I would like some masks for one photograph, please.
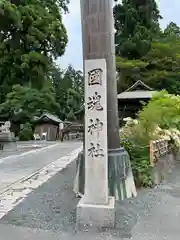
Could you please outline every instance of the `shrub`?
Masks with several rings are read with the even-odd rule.
[[[19,140],[24,141],[28,141],[33,139],[33,132],[32,127],[30,123],[25,123],[27,124],[24,124],[23,128],[20,130],[19,135]]]
[[[125,148],[128,152],[130,156],[132,167],[133,172],[135,180],[137,186],[152,186],[151,168],[149,158],[149,146],[150,140],[164,139],[169,141],[169,146],[171,151],[178,152],[180,148],[180,131],[177,129],[180,129],[180,96],[176,96],[168,93],[165,90],[154,95],[147,105],[144,106],[142,110],[138,114],[137,119],[133,120],[134,119],[128,118],[124,119],[126,122],[125,126],[120,130],[121,139],[123,139],[121,143]]]
[[[134,139],[130,138],[132,139],[125,139],[121,141],[121,146],[122,146],[126,149],[129,154],[130,157],[133,174],[136,186],[139,187],[143,186],[144,187],[151,187],[153,186],[153,182],[151,173],[151,169],[149,157],[149,146],[142,144],[138,143],[134,137]]]

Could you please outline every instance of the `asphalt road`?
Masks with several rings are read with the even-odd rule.
[[[83,144],[77,141],[72,142],[62,142],[54,143],[36,142],[38,143],[30,142],[27,143],[25,142],[18,143],[18,151],[12,152],[5,152],[2,158],[2,153],[1,152],[0,165],[0,192],[4,188],[10,184],[17,181],[23,177],[28,176],[33,173],[47,165],[53,162],[72,151],[77,148]]]
[[[75,162],[72,163],[52,177],[52,178],[30,193],[28,197],[6,214],[0,221],[0,240],[33,240],[61,240],[117,240],[123,240],[127,239],[138,240],[179,240],[180,230],[179,226],[180,206],[180,163],[178,163],[166,181],[154,189],[143,189],[139,191],[137,197],[116,203],[116,229],[89,229],[85,228],[80,231],[76,228],[76,207],[79,200],[72,191],[76,168]],[[45,162],[49,163],[47,159],[53,156],[59,156],[59,150],[60,146],[56,146],[40,154],[34,154],[34,159],[31,155],[31,160],[26,157],[27,162],[20,160],[22,170],[26,170],[28,166],[33,170]],[[63,151],[61,148],[61,153],[79,147],[79,143],[62,143]]]
[[[58,173],[36,190],[30,193],[28,197],[0,220],[0,240],[12,240],[10,239],[19,240],[61,240],[118,240],[126,239],[139,240],[179,240],[180,231],[179,227],[180,205],[180,166],[179,163],[170,176],[168,180],[155,189],[145,189],[138,192],[138,197],[116,203],[116,229],[110,229],[92,230],[86,228],[82,231],[78,231],[75,224],[76,214],[76,206],[79,200],[72,191],[76,168],[74,161],[65,169]]]

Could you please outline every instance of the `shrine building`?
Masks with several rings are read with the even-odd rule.
[[[129,88],[123,92],[117,95],[118,103],[118,109],[120,125],[122,124],[123,120],[123,118],[129,117],[134,118],[136,118],[136,114],[141,110],[143,105],[142,102],[147,103],[157,91],[155,91],[147,85],[140,80],[139,80]]]

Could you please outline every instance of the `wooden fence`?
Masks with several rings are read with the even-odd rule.
[[[169,153],[168,142],[167,140],[161,139],[160,140],[150,141],[150,164],[153,168],[155,164],[161,157],[168,155],[167,154]]]

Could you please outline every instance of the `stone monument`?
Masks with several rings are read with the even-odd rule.
[[[13,151],[17,149],[17,146],[16,146],[14,133],[10,131],[11,123],[10,121],[7,121],[3,124],[5,125],[1,125],[0,130],[0,150],[7,151]]]
[[[3,124],[5,125],[1,125],[0,130],[0,132],[7,133],[11,132],[10,131],[11,123],[10,121],[7,121]]]
[[[108,160],[107,137],[107,74],[106,59],[95,59],[93,60],[85,60],[85,191],[84,195],[77,206],[77,225],[85,225],[99,227],[114,227],[115,221],[115,198],[108,195]]]

